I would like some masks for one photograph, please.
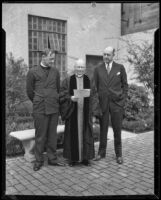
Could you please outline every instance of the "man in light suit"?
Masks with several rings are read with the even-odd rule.
[[[58,162],[57,157],[56,151],[57,143],[57,131],[56,133],[57,128],[59,112],[59,100],[60,78],[59,72],[54,65],[55,57],[55,51],[50,49],[46,49],[42,54],[42,59],[40,65],[30,69],[27,75],[27,94],[29,98],[33,104],[33,111],[35,130],[35,155],[36,161],[33,168],[34,171],[38,171],[42,167],[43,163],[43,156],[44,148],[46,147],[48,159],[48,165],[54,165],[61,166],[65,164]]]
[[[127,75],[124,66],[113,61],[114,53],[115,55],[115,50],[114,48],[109,46],[109,47],[105,48],[104,52],[103,53],[103,60],[104,62],[102,64],[95,68],[94,73],[94,77],[99,97],[99,100],[101,108],[103,114],[101,118],[100,119],[100,141],[98,154],[96,158],[94,159],[97,161],[106,156],[107,141],[107,137],[109,122],[109,114],[111,117],[111,122],[114,134],[114,146],[116,157],[116,159],[117,163],[121,164],[123,163],[122,152],[121,132],[124,108],[125,99],[127,96],[128,86],[127,79]]]

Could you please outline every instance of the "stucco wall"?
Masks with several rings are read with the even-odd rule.
[[[121,5],[113,3],[112,4],[106,3],[103,4],[101,3],[96,4],[96,7],[92,7],[90,3],[80,4],[76,3],[46,4],[34,4],[2,3],[2,26],[6,33],[6,49],[7,53],[11,51],[16,58],[20,57],[24,58],[26,63],[28,64],[28,14],[39,16],[54,18],[60,19],[67,20],[67,69],[69,72],[73,69],[74,61],[73,57],[77,58],[81,57],[85,59],[85,54],[94,55],[102,55],[102,51],[106,46],[111,45],[116,48],[116,53],[115,60],[123,64],[124,64],[126,70],[128,75],[128,83],[137,82],[134,80],[132,80],[133,76],[133,66],[130,66],[129,63],[125,62],[125,57],[127,56],[126,45],[120,38],[126,39],[127,38],[133,40],[131,41],[139,42],[142,40],[148,40],[149,42],[153,42],[155,29],[153,29],[148,31],[135,33],[121,36],[121,19]]]
[[[120,35],[120,31],[121,4],[116,4],[100,3],[96,4],[96,7],[92,7],[91,3],[80,4],[76,3],[42,4],[34,4],[2,3],[2,26],[6,33],[6,49],[7,53],[12,52],[15,57],[23,57],[28,65],[28,14],[40,16],[60,19],[67,20],[67,67],[69,71],[73,68],[74,60],[72,57],[76,58],[81,57],[85,59],[85,54],[96,55],[101,55],[104,48],[109,45],[113,45],[116,47],[117,43],[117,39],[113,40],[107,40],[106,38],[110,37],[114,37],[118,38]]]

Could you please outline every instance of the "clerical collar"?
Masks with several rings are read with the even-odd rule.
[[[74,75],[78,78],[82,78],[84,74],[80,75],[76,74]]]
[[[50,67],[46,66],[41,62],[40,64],[43,69],[50,69]]]

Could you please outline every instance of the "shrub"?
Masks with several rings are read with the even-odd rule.
[[[14,113],[16,109],[16,105],[27,100],[26,89],[25,91],[26,85],[26,80],[27,66],[22,58],[17,59],[17,61],[13,56],[11,52],[10,54],[6,56],[6,112],[9,113]]]
[[[136,84],[133,84],[129,85],[128,95],[125,106],[125,110],[123,124],[123,129],[128,130],[134,132],[144,132],[149,130],[153,130],[154,126],[154,111],[153,107],[150,107],[149,104],[150,100],[148,97],[148,93],[145,89],[144,87],[135,85]]]
[[[6,155],[9,156],[13,156],[25,153],[23,147],[22,142],[17,139],[10,136],[10,132],[16,131],[29,129],[33,129],[34,127],[33,119],[32,121],[24,122],[18,122],[19,120],[19,116],[17,115],[13,116],[8,116],[6,120]]]
[[[33,117],[31,116],[18,116],[16,122],[17,120],[18,125],[20,123],[26,123],[33,122]]]
[[[154,120],[151,118],[149,118],[145,120],[133,121],[128,121],[124,120],[123,123],[123,129],[136,133],[141,133],[147,131],[153,130],[154,124]]]
[[[27,117],[27,115],[31,115],[33,106],[32,107],[32,102],[29,100],[25,100],[27,101],[21,102],[15,106],[15,112],[22,116],[26,115]]]
[[[14,156],[22,154],[24,154],[24,149],[22,143],[22,142],[17,139],[10,136],[10,132],[29,129],[34,129],[34,124],[33,117],[31,116],[28,117],[24,116],[24,117],[17,115],[13,116],[8,116],[6,120],[6,155],[9,156]],[[64,135],[63,133],[60,133],[57,139],[57,148],[62,148],[63,143]],[[59,124],[63,124],[60,118],[59,119]]]
[[[149,41],[143,41],[138,44],[134,43],[130,41],[126,41],[127,43],[127,52],[128,52],[127,56],[127,60],[130,64],[134,66],[134,72],[135,78],[133,78],[139,81],[139,82],[143,84],[146,90],[154,95],[154,56],[153,52],[152,43],[149,43]]]
[[[127,121],[136,120],[140,118],[139,115],[140,114],[146,113],[149,109],[149,101],[148,94],[142,86],[138,86],[134,84],[130,84],[132,85],[129,85],[128,94],[125,105],[125,117]]]

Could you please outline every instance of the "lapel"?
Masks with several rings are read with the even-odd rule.
[[[74,94],[73,89],[76,89],[77,85],[76,87],[76,79],[75,74],[71,76],[70,79],[70,87],[69,85],[70,89],[69,87],[70,95],[73,95]]]
[[[102,78],[106,80],[107,83],[108,80],[108,76],[110,75],[108,75],[106,67],[104,61],[101,67],[102,73],[101,74]]]
[[[108,76],[108,79],[111,80],[114,75],[116,71],[116,66],[114,61],[113,60],[112,67]]]
[[[89,76],[84,75],[83,80],[84,78],[83,83],[83,88],[85,89],[89,89],[90,87],[90,81],[88,77]]]
[[[44,84],[44,86],[45,88],[51,79],[52,76],[53,78],[53,75],[54,71],[52,67],[49,71],[48,77],[46,77],[46,75],[44,71],[41,66],[40,64],[38,69],[39,69],[37,72],[37,73],[41,78],[42,76],[42,80]]]
[[[39,64],[38,69],[37,71],[36,71],[39,76],[42,77],[43,82],[47,81],[46,80],[46,76],[41,66]]]
[[[101,75],[104,80],[105,80],[105,84],[108,86],[111,79],[111,77],[112,77],[114,72],[113,71],[113,64],[112,67],[109,74],[108,75],[105,63],[103,63],[101,67],[102,71]]]
[[[45,86],[47,86],[47,84],[51,81],[49,80],[53,79],[55,70],[53,70],[55,69],[51,67],[49,70],[49,72],[48,77],[47,77],[45,82]]]
[[[113,61],[112,67],[109,75],[108,84],[110,84],[117,73],[118,69],[116,63]]]

